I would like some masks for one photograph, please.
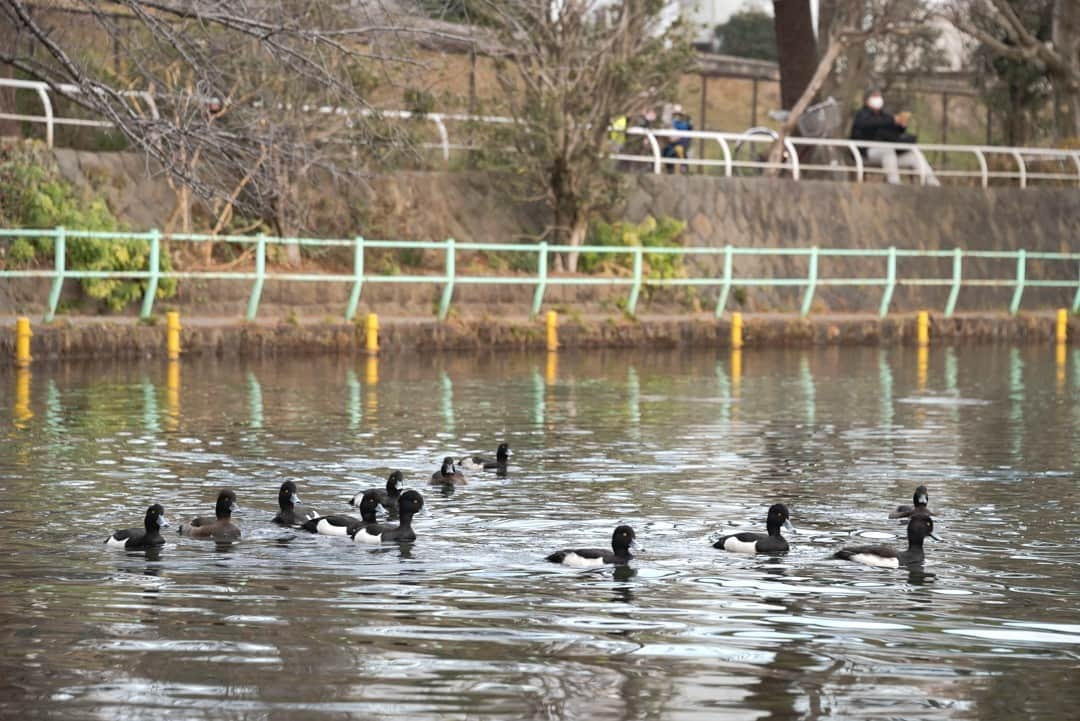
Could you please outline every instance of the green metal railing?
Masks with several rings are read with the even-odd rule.
[[[161,271],[161,244],[166,238],[156,229],[143,233],[92,232],[59,228],[51,229],[0,229],[0,239],[19,237],[53,238],[56,259],[53,269],[0,269],[0,278],[53,278],[46,321],[54,318],[65,279],[100,278],[147,279],[140,317],[150,318],[160,279],[252,280],[246,318],[255,321],[265,281],[347,283],[352,285],[344,315],[347,321],[354,318],[365,283],[431,283],[443,285],[437,317],[444,321],[450,309],[455,285],[535,285],[530,315],[539,314],[547,286],[628,286],[626,312],[635,314],[642,287],[718,287],[715,315],[722,316],[732,287],[803,287],[801,315],[808,316],[818,287],[859,286],[883,288],[878,313],[885,317],[897,286],[950,288],[944,311],[946,318],[954,313],[962,287],[1013,288],[1009,312],[1017,314],[1026,288],[1076,288],[1071,311],[1080,312],[1080,253],[1012,251],[918,250],[890,247],[886,249],[694,247],[569,246],[565,245],[458,242],[451,238],[443,241],[289,238],[265,236],[215,236],[196,234],[171,234],[167,239],[174,242],[212,242],[254,246],[254,269],[249,271]],[[66,266],[66,242],[73,237],[103,242],[124,239],[146,240],[150,245],[148,269],[139,271],[77,270]],[[353,253],[353,270],[350,274],[267,272],[267,246],[286,244],[323,248],[348,247]],[[394,275],[365,273],[366,249],[411,249],[444,251],[445,262],[443,275]],[[570,251],[632,256],[632,272],[629,277],[553,276],[548,273],[549,253]],[[460,275],[455,266],[458,251],[510,252],[537,255],[537,275]],[[722,256],[721,277],[651,278],[644,273],[645,255]],[[808,273],[801,277],[735,277],[734,258],[748,256],[807,257]],[[818,266],[821,258],[881,258],[884,262],[883,277],[821,277]],[[899,259],[952,259],[952,277],[901,277],[897,268]],[[1015,276],[1007,278],[963,278],[964,258],[1010,261],[1015,264]],[[1052,261],[1076,265],[1075,280],[1028,279],[1028,261]]]

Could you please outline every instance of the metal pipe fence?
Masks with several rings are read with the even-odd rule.
[[[160,279],[193,280],[251,280],[246,320],[256,320],[265,281],[350,284],[351,288],[343,317],[354,320],[364,285],[371,283],[433,284],[442,286],[437,318],[447,318],[456,285],[534,285],[531,314],[534,318],[540,312],[548,286],[617,286],[627,288],[626,311],[634,315],[643,287],[702,287],[718,289],[714,315],[722,317],[733,287],[802,288],[801,316],[809,315],[817,288],[846,286],[881,289],[876,307],[880,317],[887,315],[896,287],[942,287],[950,289],[943,315],[953,316],[962,288],[1004,288],[1013,290],[1008,311],[1017,314],[1026,288],[1075,289],[1071,311],[1080,313],[1080,253],[1029,251],[950,250],[822,248],[674,247],[615,246],[460,242],[452,238],[443,241],[295,238],[264,236],[215,236],[204,234],[163,234],[155,228],[147,232],[101,232],[61,228],[46,229],[0,229],[0,241],[7,238],[50,238],[54,248],[54,267],[47,269],[0,268],[0,279],[52,278],[46,321],[51,321],[56,313],[65,279],[105,278],[146,280],[140,317],[151,317]],[[174,271],[159,268],[164,241],[190,243],[224,243],[255,248],[252,270]],[[73,237],[102,243],[134,239],[149,242],[148,267],[144,270],[86,270],[67,267],[67,241]],[[313,273],[267,270],[267,248],[287,243],[309,248],[346,248],[352,253],[352,273]],[[365,253],[371,249],[442,251],[444,255],[443,273],[434,275],[369,273],[365,265]],[[628,256],[632,264],[628,277],[549,274],[550,254],[572,252]],[[458,251],[506,252],[536,256],[536,274],[474,275],[460,273],[457,268]],[[681,255],[685,257],[711,257],[723,263],[718,276],[654,278],[645,274],[646,257],[654,255]],[[806,257],[808,270],[804,276],[760,277],[736,275],[734,268],[737,257]],[[881,260],[881,274],[854,277],[826,276],[820,272],[820,261],[829,258],[872,258]],[[948,278],[899,273],[899,261],[914,259],[950,259],[952,271]],[[1006,277],[966,278],[963,271],[964,259],[994,259],[1007,262],[1013,271]],[[1030,261],[1057,263],[1076,269],[1073,281],[1054,277],[1028,277]]]
[[[763,157],[776,140],[776,134],[765,127],[742,133],[631,127],[624,131],[628,137],[642,138],[645,153],[621,152],[611,154],[614,160],[658,174],[680,167],[712,169],[726,177],[748,172],[779,171],[798,182],[809,173],[862,183],[869,177],[886,173],[884,169],[867,162],[862,153],[872,148],[891,149],[898,153],[916,153],[925,160],[927,155],[969,157],[978,168],[934,168],[936,178],[973,181],[986,188],[993,181],[1007,181],[1023,188],[1038,182],[1080,184],[1080,149],[861,141],[838,138],[785,137],[783,158],[774,163]],[[336,106],[303,105],[297,109],[308,113],[339,116],[377,117],[404,121],[409,119],[432,123],[439,141],[420,144],[439,151],[444,162],[449,162],[453,151],[474,151],[476,146],[454,141],[450,129],[457,123],[496,125],[514,124],[513,118],[435,112],[422,114],[398,110],[349,109]],[[40,116],[0,111],[0,117],[46,125],[46,143],[52,148],[55,125],[112,127],[112,122],[56,116],[51,98],[52,94],[73,95],[82,91],[77,85],[50,86],[44,82],[0,78],[0,85],[37,93],[43,107]],[[680,138],[715,143],[720,152],[720,158],[700,157],[680,158],[664,156],[663,145]],[[144,102],[151,117],[160,117],[154,94],[145,91],[124,91],[121,95]],[[899,174],[916,177],[921,185],[928,181],[926,161],[916,170],[901,168]]]

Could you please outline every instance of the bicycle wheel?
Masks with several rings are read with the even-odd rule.
[[[765,171],[764,163],[767,163],[770,150],[777,137],[776,133],[771,129],[763,127],[755,127],[747,130],[741,136],[732,146],[732,175],[747,177],[761,176]]]

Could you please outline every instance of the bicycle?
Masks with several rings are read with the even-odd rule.
[[[732,149],[733,169],[737,174],[747,176],[762,174],[767,168],[768,156],[773,145],[779,138],[779,133],[766,126],[754,126],[741,133],[749,138],[737,140]],[[809,138],[832,138],[840,126],[842,119],[838,102],[831,96],[823,101],[809,106],[800,117],[797,124],[799,136]],[[805,147],[798,152],[802,171],[823,170],[830,176],[834,174],[833,168],[843,165],[844,152],[838,148],[825,146]],[[768,113],[770,118],[780,123],[786,123],[790,116],[790,110],[773,110]],[[782,156],[782,162],[789,162],[789,154],[786,148]],[[788,171],[781,169],[780,174]]]

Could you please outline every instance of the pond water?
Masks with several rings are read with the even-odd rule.
[[[102,719],[571,719],[957,719],[1076,718],[1080,704],[1080,350],[1048,347],[977,347],[885,350],[629,352],[455,355],[229,362],[37,364],[30,372],[0,369],[0,717]],[[355,491],[378,484],[395,467],[425,496],[414,545],[371,548],[271,526],[279,483],[294,478],[308,507],[341,513]],[[922,569],[888,571],[831,560],[836,547],[869,539],[902,544],[905,527],[885,517],[921,483],[927,485],[941,543],[929,541]],[[747,558],[711,548],[721,530],[762,528],[767,507],[785,501],[798,531],[784,556]],[[543,561],[547,553],[568,546],[605,546],[620,522],[635,527],[640,547],[629,569],[572,570]],[[448,495],[425,484],[443,455],[493,450],[504,439],[514,452],[508,475],[471,474],[469,484]],[[237,491],[242,542],[224,547],[174,534],[180,520],[211,512],[217,487]],[[104,548],[103,541],[115,528],[137,526],[150,503],[162,502],[172,523],[160,552],[138,553]]]

